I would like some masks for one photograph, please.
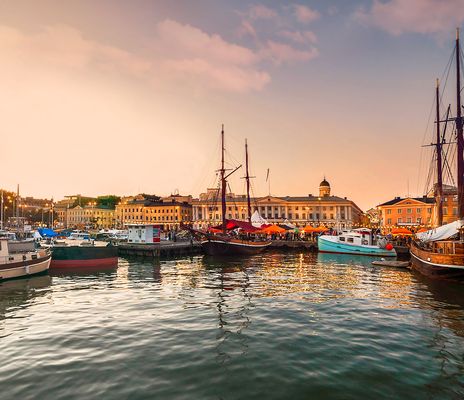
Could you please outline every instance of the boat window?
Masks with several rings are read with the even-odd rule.
[[[37,259],[37,255],[35,254],[34,254],[30,257],[33,259]]]
[[[352,243],[354,242],[352,241],[354,241],[352,237],[348,237],[347,240],[347,242]]]
[[[345,237],[340,237],[339,240],[344,242],[345,241]]]

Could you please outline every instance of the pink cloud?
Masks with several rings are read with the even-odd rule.
[[[294,31],[284,30],[277,33],[282,37],[288,39],[296,43],[303,44],[309,43],[313,44],[317,43],[317,37],[314,32],[310,31]]]
[[[320,13],[319,12],[308,7],[303,5],[297,5],[299,4],[295,5],[294,6],[294,13],[298,21],[304,23],[308,23],[312,22],[320,17]]]
[[[254,5],[250,6],[247,12],[247,16],[252,19],[271,19],[277,17],[278,15],[274,10],[268,7],[261,4],[257,4],[259,5]]]
[[[137,54],[121,48],[104,44],[86,37],[78,30],[65,25],[49,26],[38,32],[26,33],[16,29],[0,26],[0,59],[5,71],[15,71],[17,65],[25,66],[34,65],[34,71],[52,71],[72,76],[77,73],[102,73],[110,77],[136,79],[148,84],[169,86],[170,82],[181,80],[183,84],[204,90],[210,89],[241,93],[262,90],[271,82],[271,68],[282,64],[309,60],[317,55],[317,49],[300,50],[289,45],[273,41],[257,42],[256,47],[251,48],[227,41],[219,35],[207,33],[196,27],[168,19],[159,23],[152,41],[152,50]],[[313,39],[309,33],[301,32],[301,38],[296,34],[293,41],[308,39],[308,43]]]
[[[358,20],[367,25],[375,26],[388,32],[394,35],[399,35],[407,32],[424,33],[422,34],[435,33],[442,33],[449,32],[464,21],[464,13],[460,12],[464,6],[464,0],[390,0],[386,2],[382,2],[378,0],[374,0],[370,9],[361,9],[354,15]]]
[[[291,63],[301,61],[307,61],[312,59],[318,56],[320,54],[316,48],[311,48],[308,50],[300,50],[286,44],[273,41],[269,40],[266,46],[261,53],[263,57],[269,59],[276,65],[280,65],[284,63]]]

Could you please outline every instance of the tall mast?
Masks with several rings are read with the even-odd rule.
[[[226,232],[226,185],[227,185],[225,173],[225,162],[224,157],[225,153],[224,136],[224,126],[222,123],[221,138],[221,167],[220,171],[221,175],[221,194],[222,226],[222,230],[225,235]]]
[[[459,32],[459,28],[457,28],[456,35],[456,69],[457,77],[456,81],[457,97],[456,129],[457,131],[457,170],[458,178],[457,176],[458,194],[458,215],[460,220],[464,219],[464,158],[463,160],[464,142],[461,109],[461,99],[460,92],[461,88],[460,77],[460,55]]]
[[[245,143],[246,169],[246,173],[245,180],[246,178],[247,198],[247,208],[248,222],[252,223],[251,222],[251,210],[250,189],[250,178],[249,173],[248,152],[248,148],[247,141],[245,138]]]
[[[440,108],[439,85],[439,78],[436,81],[436,141],[437,163],[437,183],[435,195],[436,199],[437,207],[437,223],[440,227],[443,223],[443,211],[442,207],[443,191],[442,168],[442,147],[440,129]]]

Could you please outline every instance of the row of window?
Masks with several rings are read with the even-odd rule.
[[[326,214],[312,213],[308,214],[304,213],[302,214],[296,213],[294,220],[314,220],[312,221],[320,220],[325,220],[329,219],[331,220],[335,220],[334,214]],[[287,217],[283,215],[279,216],[277,213],[273,215],[271,214],[263,214],[262,217],[266,219],[278,219],[287,218],[293,221],[293,214],[289,213]],[[209,220],[222,220],[220,214],[208,214]],[[228,219],[236,218],[236,219],[240,218],[240,214],[234,214],[230,213],[226,215]],[[203,214],[199,213],[197,220],[203,220]],[[341,214],[341,219],[344,220],[345,218],[345,214]],[[244,219],[246,218],[245,214],[241,214],[241,218]]]
[[[126,213],[133,212],[131,213],[137,212],[154,213],[175,213],[177,209],[163,209],[141,208],[139,208],[134,209],[122,209],[122,212]],[[189,210],[180,208],[180,212],[184,214],[188,214]]]
[[[406,218],[404,222],[402,218],[398,218],[396,223],[399,224],[404,223],[402,222],[409,223],[413,223],[412,218],[408,217],[410,218]],[[415,222],[418,224],[421,224],[422,222],[422,218],[418,217]],[[393,219],[389,218],[387,220],[387,225],[392,225],[392,220]],[[431,218],[428,218],[427,221],[429,223],[431,222]]]
[[[178,215],[174,216],[170,215],[172,216],[154,216],[148,217],[150,216],[145,216],[145,221],[178,221]],[[124,221],[131,220],[139,220],[143,221],[144,220],[143,216],[135,215],[128,215],[124,217]]]
[[[256,211],[263,213],[268,212],[279,211],[279,208],[283,214],[284,210],[286,209],[291,212],[294,209],[290,206],[262,206],[258,207],[253,207],[253,212]],[[299,209],[309,209],[309,211],[318,211],[322,208],[322,211],[334,211],[334,206],[322,206],[308,207],[304,206],[304,207],[295,206],[295,211],[299,211]],[[211,212],[215,211],[219,211],[220,207],[216,206],[215,207],[209,206],[207,210]],[[229,206],[228,209],[229,213],[234,210],[237,211],[240,209],[237,206],[233,207]],[[203,206],[194,206],[194,208],[198,208],[200,212]],[[242,207],[243,210],[246,207]]]
[[[416,213],[422,213],[423,209],[424,208],[416,208]],[[406,211],[407,214],[411,214],[412,212],[412,208],[407,208]],[[400,208],[396,210],[397,212],[397,214],[402,214],[403,209]],[[388,215],[392,214],[392,209],[387,209],[386,212]],[[430,208],[427,208],[427,213],[431,214],[432,212],[432,208],[428,207]]]

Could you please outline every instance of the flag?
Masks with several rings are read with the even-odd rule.
[[[267,169],[266,182],[267,182],[269,178],[270,169],[269,168]]]

